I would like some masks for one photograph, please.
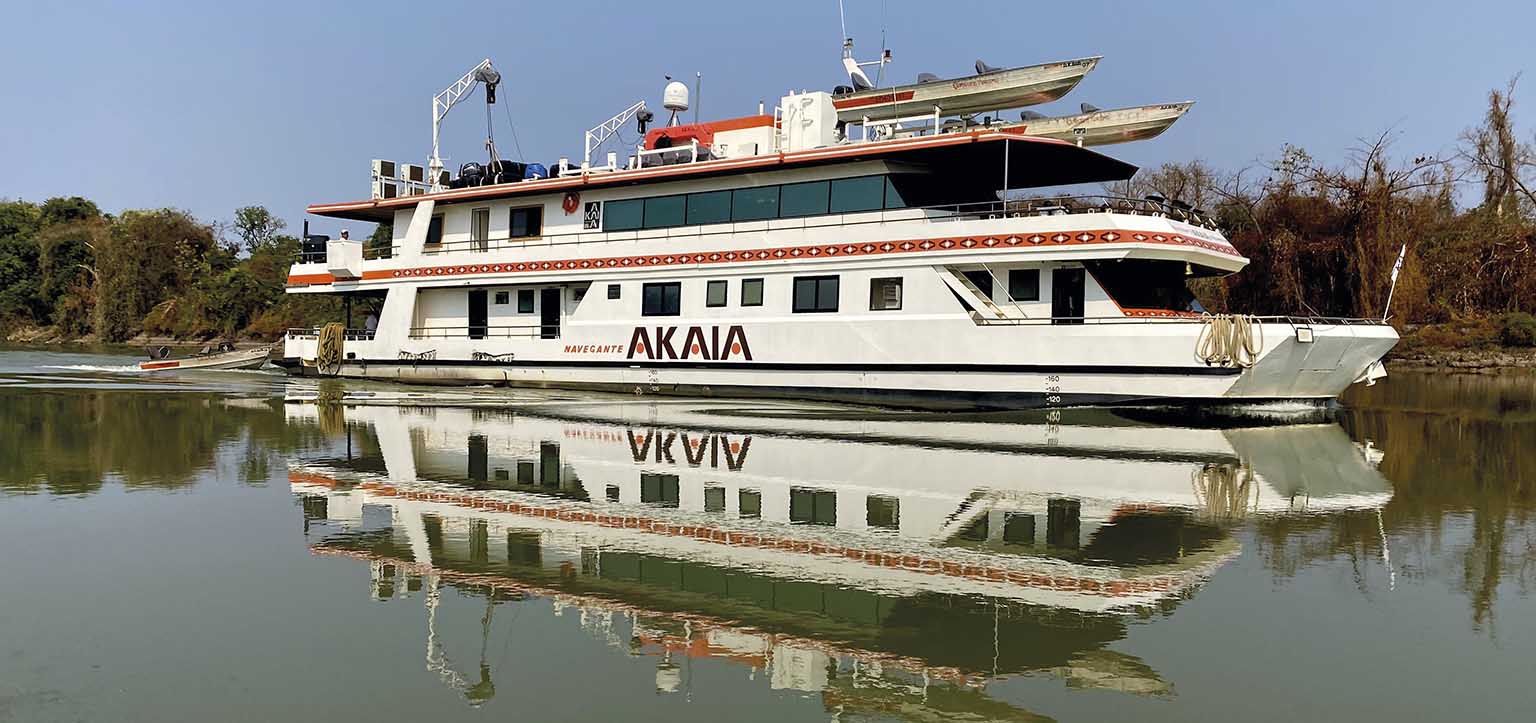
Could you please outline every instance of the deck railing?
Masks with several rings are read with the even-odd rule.
[[[296,340],[318,340],[320,328],[290,328],[286,330],[286,338]],[[377,331],[365,329],[345,329],[343,333],[344,341],[372,341]]]
[[[409,328],[409,336],[413,339],[452,339],[456,338],[473,339],[501,338],[556,339],[560,338],[560,325],[549,325],[536,324],[532,325],[500,326],[430,326]]]
[[[1184,314],[1164,316],[1050,317],[987,317],[973,312],[973,319],[977,325],[991,326],[1066,325],[1203,323],[1207,317],[1202,315]],[[1272,315],[1249,317],[1258,323],[1273,324],[1288,324],[1294,326],[1384,326],[1389,324],[1377,318]],[[1004,302],[997,302],[1005,310],[1010,307]]]
[[[768,230],[859,226],[924,220],[936,223],[956,221],[1110,213],[1166,218],[1219,232],[1214,219],[1198,209],[1188,209],[1150,198],[1138,199],[1105,195],[1061,195],[968,203],[876,210],[794,218],[728,222],[714,224],[613,232],[587,230],[545,233],[539,236],[517,237],[508,236],[442,242],[425,246],[423,253],[429,255],[488,252],[531,247],[554,246],[609,241],[625,241],[655,238],[692,238],[730,235]],[[363,250],[364,260],[387,259],[399,255],[401,246],[368,245]]]

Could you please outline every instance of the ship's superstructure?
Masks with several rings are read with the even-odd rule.
[[[501,160],[463,165],[458,176],[376,161],[374,199],[310,206],[311,214],[392,224],[393,238],[370,246],[354,240],[315,243],[288,276],[290,293],[331,293],[377,305],[376,322],[289,332],[283,363],[295,372],[428,383],[531,385],[646,393],[815,397],[928,407],[1025,407],[1101,403],[1332,398],[1351,383],[1381,376],[1379,360],[1398,338],[1388,325],[1364,320],[1204,315],[1186,286],[1189,279],[1238,272],[1247,262],[1204,212],[1174,199],[1063,195],[1047,189],[1128,180],[1137,169],[1086,146],[1158,135],[1188,110],[1187,103],[1103,111],[1084,103],[1079,114],[1051,119],[1026,111],[1015,121],[976,114],[1059,99],[1098,64],[1098,57],[1008,70],[977,63],[977,74],[950,81],[927,75],[908,87],[873,88],[849,49],[844,60],[853,86],[786,95],[772,111],[725,120],[680,124],[689,89],[674,81],[665,93],[672,124],[649,128],[653,116],[640,101],[587,132],[583,160],[563,158],[549,166]],[[433,101],[435,121],[479,81],[490,94],[500,77],[486,61]],[[645,140],[626,157],[600,150],[631,120],[640,124]]]

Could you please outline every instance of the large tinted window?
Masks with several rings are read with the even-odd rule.
[[[828,213],[829,182],[816,182],[785,185],[781,187],[780,217],[791,217],[824,214]]]
[[[769,186],[760,188],[740,189],[734,191],[732,206],[732,219],[736,221],[746,221],[776,218],[779,214],[780,186]]]
[[[732,192],[728,190],[713,192],[690,194],[687,198],[686,225],[697,225],[728,222],[731,218]]]
[[[837,276],[823,276],[819,277],[798,277],[794,279],[793,304],[793,311],[797,313],[828,313],[838,311],[839,284]]]
[[[532,237],[539,236],[541,232],[542,207],[531,207],[527,208],[518,208],[510,210],[509,227],[509,235],[513,238]]]
[[[676,316],[680,314],[680,282],[669,282],[667,283],[648,283],[643,285],[642,296],[642,315],[647,316]]]
[[[1039,301],[1039,269],[1013,269],[1008,272],[1009,297],[1014,301]]]
[[[686,197],[679,195],[650,198],[645,199],[643,227],[647,229],[663,228],[683,225],[685,218]]]
[[[893,181],[891,177],[885,177],[884,207],[889,209],[900,208],[904,208],[909,205],[903,195],[897,184]]]
[[[644,203],[641,198],[632,200],[610,201],[605,204],[604,215],[604,226],[606,231],[620,231],[640,229],[642,225]]]
[[[842,213],[882,209],[885,184],[885,178],[881,176],[868,176],[866,177],[836,180],[831,182],[830,205],[830,213]]]
[[[428,245],[436,245],[442,243],[443,235],[443,227],[444,221],[443,216],[439,214],[431,217],[425,243]]]

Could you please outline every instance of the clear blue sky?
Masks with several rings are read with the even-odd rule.
[[[430,150],[430,97],[483,57],[490,57],[506,78],[496,112],[498,147],[515,158],[506,110],[531,161],[580,156],[582,131],[642,97],[658,109],[663,74],[704,73],[704,117],[744,116],[792,88],[828,88],[841,81],[836,0],[761,3],[671,2],[261,2],[38,3],[9,1],[0,49],[0,160],[0,198],[91,197],[107,211],[174,205],[209,221],[227,220],[238,205],[264,204],[296,228],[307,203],[365,198],[371,157],[423,163]],[[892,77],[909,81],[917,72],[963,75],[978,56],[1003,67],[1100,54],[1105,60],[1071,95],[1040,110],[1065,114],[1083,100],[1105,107],[1191,99],[1199,102],[1192,113],[1161,138],[1105,150],[1140,165],[1197,158],[1230,170],[1273,156],[1284,142],[1303,146],[1322,159],[1340,160],[1356,138],[1397,127],[1399,155],[1450,153],[1461,130],[1479,121],[1488,91],[1522,71],[1536,71],[1536,3],[1529,0],[1262,2],[920,2],[847,0],[849,29],[866,59],[878,49],[882,22],[895,55]],[[481,156],[485,108],[477,96],[449,116],[443,145],[450,167]],[[1523,139],[1536,129],[1535,73],[1519,87],[1516,116]],[[315,229],[332,232],[335,222],[320,219]]]

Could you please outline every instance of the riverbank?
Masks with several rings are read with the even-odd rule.
[[[181,347],[200,347],[213,343],[218,339],[179,339],[174,337],[140,334],[121,342],[110,343],[102,342],[95,334],[73,337],[62,334],[54,327],[25,327],[11,331],[5,335],[4,343],[13,346],[45,349],[63,346],[86,346],[139,347],[158,346]],[[230,340],[239,344],[260,344],[273,343],[281,339],[264,339],[253,337],[238,337]]]

